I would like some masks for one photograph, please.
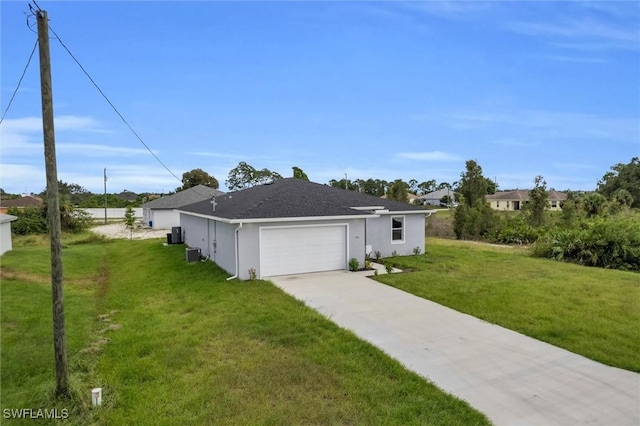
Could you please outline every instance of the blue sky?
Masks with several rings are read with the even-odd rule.
[[[229,171],[241,161],[290,176],[292,166],[301,167],[313,181],[324,183],[331,179],[354,178],[457,181],[467,159],[477,159],[487,177],[496,178],[501,188],[530,188],[536,175],[544,175],[549,187],[557,189],[592,190],[610,166],[640,155],[640,3],[634,1],[612,2],[451,2],[307,2],[52,2],[41,0],[40,7],[48,12],[51,26],[142,138],[176,175],[195,168],[202,168],[219,179],[222,190]],[[59,178],[101,193],[103,168],[109,172],[108,191],[167,192],[181,185],[139,143],[56,40],[51,39],[51,50]],[[45,186],[37,52],[0,130],[2,140],[0,186],[7,192],[40,192]],[[1,109],[5,109],[37,36],[26,25],[27,0],[1,2]]]

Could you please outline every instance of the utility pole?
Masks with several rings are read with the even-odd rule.
[[[56,158],[51,74],[47,12],[39,9],[36,12],[37,20],[40,68],[43,127],[47,190],[48,215],[50,231],[52,296],[54,350],[56,379],[56,396],[68,396],[68,371],[66,349],[63,285],[63,272],[61,238],[61,229]]]
[[[107,181],[106,166],[104,169],[104,203],[105,208],[104,213],[104,223],[107,224]]]

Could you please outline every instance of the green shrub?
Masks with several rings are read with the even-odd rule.
[[[390,274],[392,273],[393,269],[393,267],[391,263],[389,262],[385,262],[384,266],[387,273]]]
[[[359,267],[359,261],[355,258],[351,258],[349,262],[349,269],[352,271],[358,271]]]
[[[633,271],[640,271],[640,225],[639,220],[632,217],[622,216],[618,216],[610,218],[597,218],[572,229],[558,231],[540,238],[532,250],[532,256],[549,258],[577,263],[582,265]]]
[[[17,219],[11,223],[11,228],[14,234],[20,235],[39,234],[46,233],[48,229],[48,224],[45,217],[42,213],[42,209],[37,207],[26,207],[23,209],[14,208],[7,209],[7,214],[12,215],[17,217]]]

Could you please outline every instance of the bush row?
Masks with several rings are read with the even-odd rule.
[[[532,252],[533,256],[572,262],[583,265],[640,272],[640,222],[637,218],[620,216],[614,220],[601,218],[581,223],[578,227],[548,233],[540,237],[534,246]]]

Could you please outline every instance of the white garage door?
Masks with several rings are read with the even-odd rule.
[[[262,228],[260,238],[261,276],[265,277],[301,273],[346,269],[346,225],[331,226],[313,226],[281,228]]]

